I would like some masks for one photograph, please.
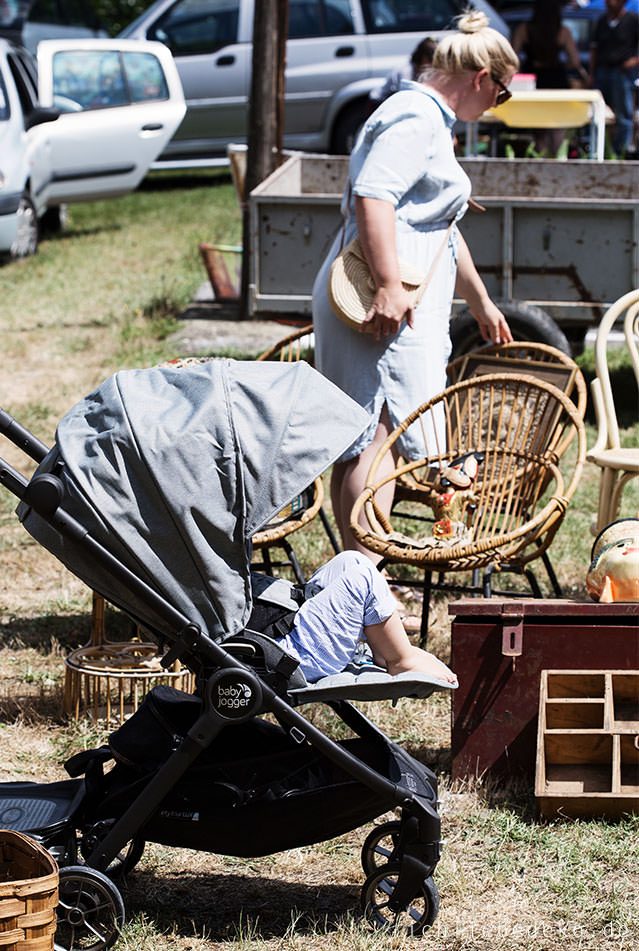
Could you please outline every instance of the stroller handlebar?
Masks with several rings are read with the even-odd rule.
[[[49,448],[30,432],[20,424],[6,411],[0,407],[0,432],[33,459],[37,462],[41,462],[49,451]]]

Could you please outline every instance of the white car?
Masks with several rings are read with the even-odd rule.
[[[90,39],[40,42],[36,64],[28,51],[0,38],[0,252],[17,258],[36,252],[40,220],[62,204],[125,194],[135,189],[181,123],[186,108],[181,84],[172,56],[163,44],[144,41]]]

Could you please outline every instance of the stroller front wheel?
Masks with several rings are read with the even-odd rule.
[[[361,854],[361,862],[365,875],[369,876],[382,867],[392,863],[395,859],[395,851],[397,847],[401,825],[401,821],[395,820],[375,826],[368,835],[363,844]]]
[[[125,920],[125,908],[120,892],[110,878],[90,866],[67,866],[59,870],[59,903],[57,909],[57,925],[54,942],[55,951],[106,951],[118,937]]]
[[[400,868],[398,864],[390,864],[380,868],[369,876],[362,887],[361,900],[362,910],[365,917],[374,927],[381,929],[403,930],[409,936],[419,936],[433,924],[439,909],[439,893],[432,877],[425,878],[422,882],[418,893],[407,907],[397,910],[390,907],[390,901],[399,877]]]

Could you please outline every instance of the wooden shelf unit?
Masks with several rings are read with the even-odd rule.
[[[639,813],[639,670],[543,670],[541,674],[535,785],[535,793],[541,815],[577,817],[602,816],[617,818],[626,813]]]

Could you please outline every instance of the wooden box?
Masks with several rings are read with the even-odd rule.
[[[452,617],[452,665],[461,685],[453,692],[452,755],[452,773],[455,780],[489,774],[493,776],[521,776],[532,783],[535,773],[537,728],[541,671],[545,669],[560,670],[639,670],[639,604],[604,604],[563,600],[526,599],[521,601],[493,598],[461,600],[448,605]]]
[[[639,812],[639,670],[564,671],[544,670],[541,675],[535,789],[541,815],[579,817],[604,816],[616,818],[625,813]]]

